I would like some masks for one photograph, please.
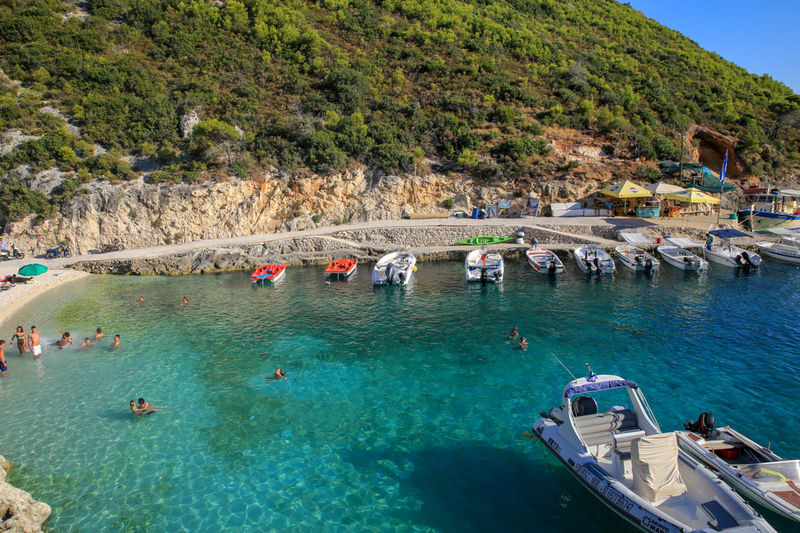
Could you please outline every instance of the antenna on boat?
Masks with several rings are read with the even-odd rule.
[[[576,377],[566,366],[555,354],[551,352],[551,354],[561,365],[572,377],[573,379],[577,379]]]

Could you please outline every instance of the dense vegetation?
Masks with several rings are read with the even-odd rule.
[[[55,166],[75,173],[55,194],[58,203],[93,178],[127,180],[135,175],[121,157],[132,154],[157,159],[164,168],[147,179],[158,182],[200,180],[219,169],[242,175],[269,164],[291,171],[327,172],[356,162],[389,172],[407,171],[426,155],[479,176],[501,178],[544,174],[550,149],[543,136],[547,126],[557,125],[603,136],[616,154],[647,159],[675,158],[677,133],[695,121],[737,136],[737,154],[751,174],[784,173],[800,163],[798,116],[800,97],[768,76],[754,76],[624,5],[608,0],[316,0],[88,0],[89,16],[81,16],[76,5],[55,0],[2,0],[0,7],[0,68],[23,87],[0,80],[0,131],[18,130],[43,137],[26,143],[0,159],[2,174],[24,163],[36,170]],[[194,109],[202,119],[190,137],[181,137],[179,118]],[[45,101],[71,118],[81,135],[64,130],[64,121],[41,110]],[[109,151],[98,155],[95,143]]]

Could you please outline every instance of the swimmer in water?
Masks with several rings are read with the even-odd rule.
[[[275,371],[274,375],[266,380],[271,382],[275,381],[288,380],[288,378],[286,378],[286,374],[284,373],[280,367],[278,367]]]
[[[159,410],[168,410],[168,407],[161,407],[152,405],[146,402],[144,398],[138,398],[138,406],[139,410],[143,413],[150,413]]]
[[[74,345],[73,340],[69,332],[64,331],[60,330],[56,330],[57,333],[62,333],[62,338],[52,344],[62,349],[66,344],[70,344]]]
[[[80,345],[80,347],[91,347],[91,341],[89,337],[85,337],[85,340]]]
[[[528,343],[525,337],[522,337],[518,345],[521,349],[527,349],[528,345]]]
[[[187,297],[183,297],[183,305],[187,305],[189,302],[188,298]]]
[[[114,335],[114,341],[110,348],[113,348],[120,347],[121,343],[120,342],[120,336],[121,335],[118,334]]]
[[[143,304],[144,302],[144,300],[143,296],[140,296],[139,301],[140,304]]]
[[[135,401],[134,400],[130,400],[130,407],[131,411],[134,415],[138,415],[142,414],[142,410],[138,408]]]
[[[95,339],[102,339],[104,335],[101,328],[97,328],[96,332]]]
[[[511,339],[515,339],[519,337],[518,329],[515,325],[511,330],[510,333],[507,338]]]

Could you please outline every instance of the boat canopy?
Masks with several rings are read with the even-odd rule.
[[[721,229],[719,230],[713,230],[709,232],[710,234],[718,237],[724,239],[729,239],[743,237],[750,237],[750,235],[735,229]]]
[[[626,233],[619,233],[620,237],[628,243],[631,244],[638,244],[649,245],[653,243],[646,236],[641,233],[637,232],[628,232]]]
[[[778,196],[791,197],[800,197],[800,190],[792,189],[779,189],[781,190],[775,192]]]
[[[703,243],[689,238],[675,237],[666,236],[665,239],[668,242],[676,246],[687,249],[694,248],[699,248],[703,246]]]
[[[783,236],[796,236],[800,235],[799,231],[786,228],[782,228],[778,227],[779,228],[768,228],[764,230],[764,232],[776,235]]]
[[[563,397],[569,399],[576,394],[581,394],[590,392],[594,392],[619,388],[639,388],[636,383],[614,375],[601,375],[596,377],[596,381],[589,381],[588,378],[581,378],[570,383],[564,390]]]

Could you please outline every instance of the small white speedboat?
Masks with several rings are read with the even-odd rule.
[[[704,258],[716,264],[733,268],[744,268],[745,270],[756,269],[760,266],[762,261],[760,256],[754,252],[749,252],[730,243],[730,239],[741,237],[751,237],[745,233],[731,229],[709,231],[709,235],[720,238],[723,241],[719,244],[712,242],[714,237],[710,237],[703,249]]]
[[[768,257],[784,262],[800,265],[800,247],[788,244],[765,241],[759,241],[755,243],[761,253]]]
[[[660,266],[659,260],[642,249],[631,245],[620,245],[615,247],[615,251],[623,266],[636,272],[653,273],[658,273]]]
[[[586,274],[612,274],[615,270],[615,264],[609,253],[602,249],[595,247],[585,246],[577,248],[573,251],[574,258],[580,269]]]
[[[530,266],[536,271],[541,274],[559,274],[564,272],[564,267],[563,263],[553,251],[535,247],[527,250],[526,255]]]
[[[769,532],[776,531],[738,495],[706,469],[699,467],[691,457],[679,448],[675,433],[662,433],[643,394],[636,383],[614,375],[596,375],[591,373],[589,377],[576,379],[568,383],[562,392],[562,404],[545,413],[534,424],[533,433],[542,443],[588,490],[613,511],[641,530],[651,532]],[[612,397],[612,406],[601,412],[593,393]],[[626,405],[617,405],[622,400]]]
[[[708,262],[704,259],[681,247],[673,245],[659,245],[657,249],[662,258],[670,265],[681,270],[688,271],[704,271],[708,269]]]
[[[783,459],[768,448],[764,447],[728,426],[717,429],[713,429],[713,416],[709,421],[710,413],[703,413],[696,422],[686,424],[687,431],[678,431],[679,444],[682,449],[747,497],[765,507],[792,520],[800,523],[800,461]]]
[[[493,282],[498,283],[503,281],[504,269],[504,261],[502,257],[499,253],[481,249],[470,251],[465,259],[465,272],[467,281]]]
[[[374,285],[396,285],[405,286],[411,281],[415,269],[416,259],[414,255],[406,251],[400,251],[387,254],[380,258],[374,267],[372,273],[372,281]]]

